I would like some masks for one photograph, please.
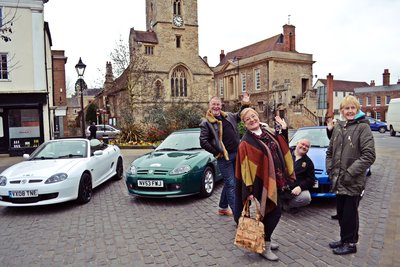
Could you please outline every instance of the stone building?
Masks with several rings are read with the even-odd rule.
[[[386,114],[388,109],[388,105],[391,99],[396,98],[400,98],[400,78],[397,82],[397,84],[390,84],[390,74],[389,69],[384,69],[382,85],[376,87],[374,79],[372,80],[370,86],[363,87],[359,87],[354,89],[356,98],[357,97],[361,105],[361,109],[366,115],[382,121],[386,121]]]
[[[220,62],[214,69],[214,86],[215,94],[221,97],[224,101],[225,105],[231,108],[236,106],[242,93],[246,91],[251,94],[251,100],[255,108],[262,116],[261,120],[271,124],[275,113],[285,117],[290,127],[297,128],[302,126],[317,125],[318,121],[316,114],[316,96],[315,91],[312,87],[312,66],[314,62],[311,54],[299,53],[296,49],[296,41],[295,26],[287,24],[283,26],[283,33],[225,54],[221,49]]]
[[[199,57],[197,0],[162,0],[146,0],[146,31],[141,31],[131,28],[129,37],[130,65],[121,75],[114,80],[111,63],[107,62],[106,75],[103,92],[98,96],[96,105],[100,108],[107,110],[108,117],[118,121],[123,119],[127,100],[131,101],[129,105],[133,107],[135,121],[140,122],[148,112],[159,106],[165,107],[178,103],[188,105],[200,104],[205,108],[213,89],[213,73],[206,61]]]

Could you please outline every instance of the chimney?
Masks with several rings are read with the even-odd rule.
[[[224,50],[221,50],[220,57],[220,63],[225,57]]]
[[[206,63],[208,64],[208,57],[206,56],[204,56],[203,59],[205,62]]]
[[[296,50],[295,30],[295,26],[286,24],[283,26],[284,44],[284,51],[287,52],[295,52]]]
[[[384,69],[383,78],[383,86],[389,86],[390,84],[390,74],[388,69]]]
[[[106,62],[106,67],[105,82],[108,83],[113,82],[113,75],[112,66],[111,62],[106,61],[108,62]]]
[[[375,81],[373,80],[371,80],[370,85],[371,87],[375,87]]]
[[[334,115],[333,110],[333,89],[334,91],[333,84],[333,74],[332,76],[330,72],[327,77],[327,113],[326,117],[329,117]]]

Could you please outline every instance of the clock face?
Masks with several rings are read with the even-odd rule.
[[[183,18],[180,16],[176,16],[173,18],[173,22],[175,26],[179,27],[183,26]]]

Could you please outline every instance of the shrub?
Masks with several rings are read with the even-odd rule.
[[[167,132],[156,128],[157,127],[150,127],[147,131],[144,137],[145,141],[149,142],[153,142],[160,141],[166,138],[167,134]]]

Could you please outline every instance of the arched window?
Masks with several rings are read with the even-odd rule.
[[[177,67],[174,71],[171,78],[171,97],[187,97],[188,93],[187,86],[188,88],[187,75],[186,70],[182,67]]]
[[[175,0],[173,4],[173,14],[176,15],[181,15],[181,0]]]
[[[156,98],[160,98],[162,95],[162,84],[160,80],[157,80],[155,83],[155,94]]]

